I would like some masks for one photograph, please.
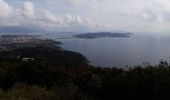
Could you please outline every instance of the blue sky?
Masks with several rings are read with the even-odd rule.
[[[6,32],[11,28],[12,30],[17,32],[17,30],[23,28],[28,30],[31,32],[83,32],[106,31],[123,31],[140,33],[144,32],[149,33],[170,33],[170,0],[0,0],[0,22],[1,20],[0,27],[0,32]],[[5,29],[9,29],[7,30],[5,31]]]

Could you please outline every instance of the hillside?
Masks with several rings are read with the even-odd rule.
[[[137,66],[128,70],[119,69],[115,68],[104,68],[100,67],[92,66],[88,64],[88,60],[82,55],[78,53],[70,51],[64,50],[57,45],[49,46],[44,45],[44,46],[35,44],[37,45],[32,46],[28,45],[28,47],[24,46],[24,47],[1,51],[0,54],[0,99],[5,100],[115,100],[113,99],[120,100],[126,99],[137,100],[142,100],[146,99],[153,100],[166,100],[170,99],[169,91],[170,87],[170,66],[167,62],[162,60],[158,65],[153,66],[149,65],[143,66]]]

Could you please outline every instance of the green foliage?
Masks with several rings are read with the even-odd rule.
[[[48,90],[45,88],[40,87],[36,85],[30,86],[29,86],[25,84],[16,83],[11,89],[7,91],[2,91],[1,89],[0,94],[0,99],[3,100],[56,100],[58,99],[57,95],[53,92],[54,91]]]
[[[165,61],[161,60],[159,64],[154,66],[149,65],[143,66],[137,66],[133,68],[126,70],[114,68],[101,68],[93,66],[88,65],[88,62],[85,57],[80,54],[68,51],[63,50],[58,48],[44,47],[33,47],[27,48],[0,52],[0,89],[1,87],[0,95],[0,99],[7,100],[115,100],[129,99],[134,100],[142,100],[146,99],[153,100],[170,100],[170,65]],[[33,60],[23,61],[23,57],[34,58]]]

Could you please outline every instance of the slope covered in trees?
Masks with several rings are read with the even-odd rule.
[[[100,67],[92,66],[88,64],[88,60],[82,55],[78,53],[73,52],[64,50],[54,45],[48,46],[37,45],[35,46],[30,46],[22,48],[17,48],[6,51],[1,51],[0,54],[0,99],[7,100],[120,100],[124,99],[139,100],[149,99],[150,100],[166,100],[170,99],[170,65],[165,61],[161,61],[159,65],[153,66],[149,65],[143,66],[137,66],[128,70],[119,69],[115,68],[104,68]]]

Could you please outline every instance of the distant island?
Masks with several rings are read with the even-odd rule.
[[[118,33],[104,32],[98,32],[96,33],[88,33],[73,35],[73,36],[77,38],[85,38],[90,39],[97,38],[110,37],[129,37],[134,33]]]

